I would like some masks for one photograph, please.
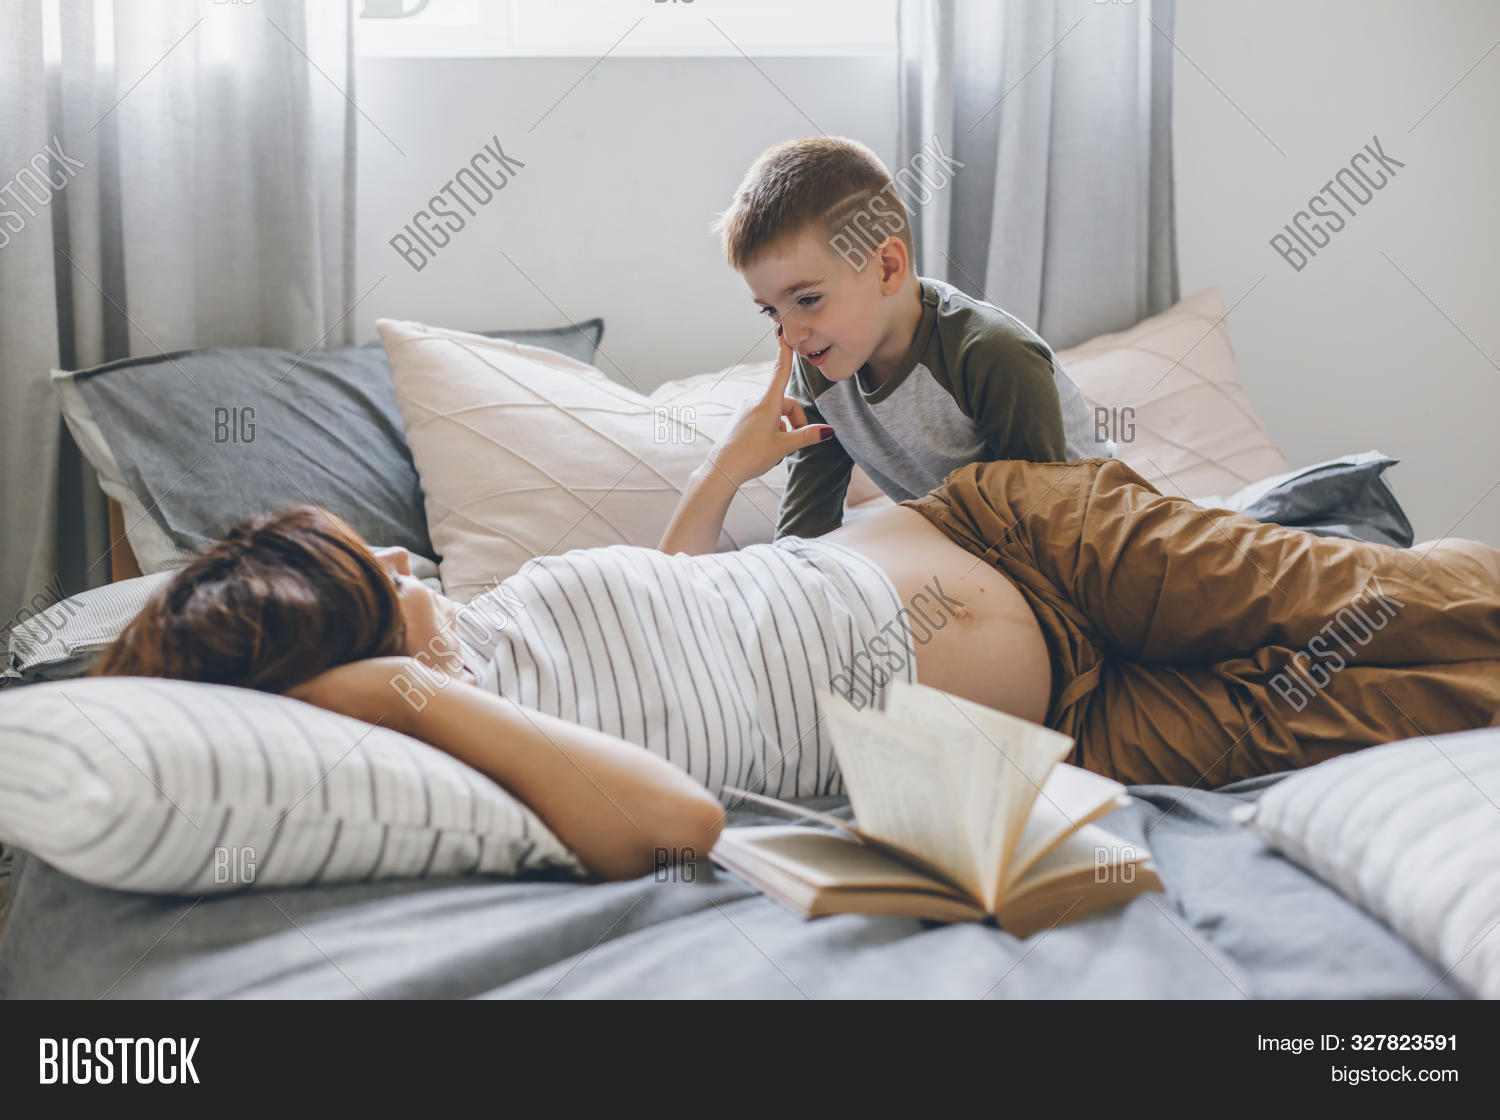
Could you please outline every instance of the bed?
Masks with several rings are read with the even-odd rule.
[[[255,890],[200,896],[147,894],[92,885],[14,848],[8,908],[0,935],[0,998],[455,998],[670,997],[707,998],[1463,998],[1465,989],[1390,927],[1287,858],[1230,815],[1291,777],[1283,773],[1213,789],[1131,786],[1132,803],[1100,821],[1108,830],[1149,847],[1165,891],[1020,940],[997,926],[849,916],[803,921],[706,860],[630,881],[587,885],[553,878],[442,877]],[[1222,445],[1213,459],[1171,423],[1169,408],[1142,414],[1141,470],[1163,489],[1190,476],[1196,493],[1238,491],[1218,504],[1316,531],[1410,545],[1410,524],[1379,475],[1395,461],[1372,451],[1292,472],[1254,419],[1235,374],[1196,368],[1183,357],[1224,318],[1199,296],[1136,330],[1157,341],[1158,367],[1128,371],[1138,383],[1181,369],[1216,402],[1233,396],[1238,435],[1201,418],[1188,423]],[[111,503],[112,568],[121,588],[169,570],[216,528],[183,529],[225,491],[208,484],[195,499],[172,466],[125,454],[129,424],[147,425],[154,405],[124,378],[90,377],[95,387],[121,382],[115,415],[69,411],[74,374],[56,375],[71,429],[95,466]],[[375,512],[329,503],[375,544],[404,544],[419,556],[435,556],[425,523],[376,522],[396,504],[421,506],[421,490],[404,445],[364,467],[406,488]],[[1091,399],[1115,406],[1136,390],[1109,383],[1109,354],[1141,352],[1138,338],[1114,335],[1111,345],[1088,343],[1067,361]],[[361,405],[373,430],[390,428],[394,407],[386,380]],[[851,517],[889,501],[859,479],[848,497]],[[241,501],[264,504],[277,500],[241,470],[235,477]],[[814,798],[804,804],[849,817],[847,801]],[[730,825],[770,823],[761,813],[738,807]],[[220,371],[243,389],[246,367],[236,359]],[[1178,332],[1180,355],[1161,342],[1163,321]],[[768,365],[741,371],[743,385],[765,379]],[[332,364],[322,371],[331,385],[345,375]],[[347,471],[335,460],[326,473],[347,482]],[[211,363],[192,367],[195,380],[213,375]],[[379,349],[350,355],[367,367]],[[80,673],[86,662],[74,659],[59,674]],[[1180,401],[1181,390],[1169,379],[1162,392]],[[147,432],[138,439],[149,447],[166,437]],[[179,422],[162,409],[162,432]],[[271,429],[288,446],[300,437]],[[602,323],[582,359],[592,358]],[[127,372],[119,364],[89,374]],[[561,335],[535,343],[561,347]]]

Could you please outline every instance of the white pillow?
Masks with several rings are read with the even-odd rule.
[[[482,773],[418,740],[273,693],[176,680],[119,677],[37,684],[0,694],[0,843],[29,851],[79,880],[122,890],[182,894],[356,880],[559,870],[586,877],[586,869],[531,810]]]
[[[382,318],[375,323],[386,346],[408,440],[425,496],[429,534],[442,559],[439,570],[446,595],[462,603],[514,573],[533,556],[617,544],[655,547],[693,470],[698,467],[746,394],[764,387],[764,378],[699,375],[651,398],[618,384],[593,367],[543,348],[410,322]],[[761,478],[743,485],[731,505],[718,546],[727,551],[772,539],[786,473],[784,462]]]
[[[1124,331],[1102,335],[1055,355],[1093,408],[1104,410],[1108,434],[1116,440],[1116,456],[1164,493],[1190,496],[1230,493],[1267,476],[1289,471],[1290,464],[1267,432],[1241,382],[1227,330],[1223,300],[1217,289],[1209,288]]]
[[[1338,756],[1284,778],[1234,814],[1288,857],[1385,922],[1477,997],[1500,998],[1500,805],[1500,727],[1405,740]]]

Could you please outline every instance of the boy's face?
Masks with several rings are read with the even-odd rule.
[[[869,359],[886,337],[894,301],[884,300],[880,258],[870,258],[859,272],[834,252],[824,239],[811,230],[786,237],[770,246],[741,272],[763,314],[781,326],[788,344],[832,382],[852,377]]]

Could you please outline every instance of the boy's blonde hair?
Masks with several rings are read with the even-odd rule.
[[[775,242],[808,228],[825,236],[832,248],[858,271],[878,243],[890,236],[901,237],[914,268],[915,254],[908,213],[883,162],[865,145],[850,138],[817,136],[790,140],[772,146],[756,159],[737,190],[730,208],[715,217],[711,229],[719,238],[731,266],[741,272]]]

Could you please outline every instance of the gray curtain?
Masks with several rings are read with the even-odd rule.
[[[352,342],[355,123],[352,10],[348,0],[261,0],[255,3],[0,0],[0,276],[0,632],[14,622],[18,611],[109,581],[105,500],[61,421],[48,373],[51,368],[83,368],[118,358],[210,345],[266,345],[296,349]]]
[[[903,168],[928,145],[964,165],[950,170],[948,183],[912,208],[918,271],[987,299],[1030,325],[1056,348],[1071,346],[1096,334],[1124,328],[1169,306],[1179,298],[1174,227],[1171,140],[1172,0],[1101,3],[1088,0],[899,0],[898,159]]]

